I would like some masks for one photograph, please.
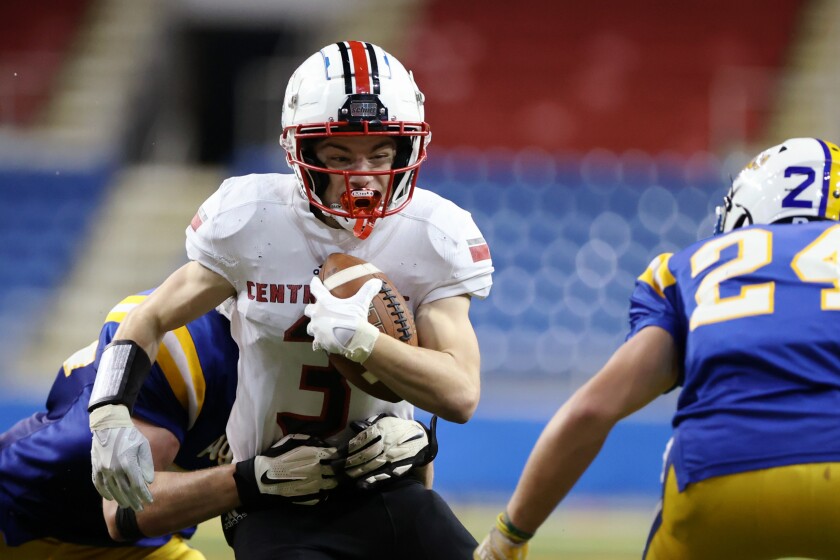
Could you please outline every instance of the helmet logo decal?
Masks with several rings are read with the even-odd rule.
[[[768,152],[764,152],[753,159],[746,165],[746,169],[755,170],[759,169],[765,162],[769,159],[770,155]]]
[[[361,101],[355,102],[351,101],[350,106],[350,116],[358,118],[361,117],[366,117],[371,118],[377,116],[377,104],[374,102],[369,102]]]
[[[383,105],[378,96],[370,94],[351,94],[347,96],[347,100],[338,113],[338,121],[348,121],[355,124],[359,124],[363,121],[375,122],[380,123],[388,120],[388,109]]]

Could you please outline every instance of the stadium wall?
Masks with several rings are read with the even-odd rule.
[[[435,463],[435,487],[448,498],[460,501],[496,501],[512,492],[530,451],[544,426],[545,421],[531,420],[504,420],[493,418],[475,418],[464,426],[442,421],[438,423],[439,453]],[[569,497],[582,500],[636,498],[655,500],[659,492],[659,478],[662,454],[670,434],[670,427],[666,423],[626,421],[618,424],[590,469],[581,479]],[[19,420],[42,409],[44,403],[0,400],[0,432],[7,430]],[[428,424],[428,418],[423,416],[422,421]]]

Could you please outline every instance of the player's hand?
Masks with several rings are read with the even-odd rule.
[[[90,428],[92,432],[91,461],[93,482],[97,490],[104,498],[116,501],[120,506],[139,511],[143,511],[143,504],[151,503],[153,499],[148,486],[154,479],[154,468],[149,440],[134,426],[127,408],[122,405],[107,405],[96,409],[90,413]]]
[[[530,536],[526,537],[514,535],[511,532],[504,522],[505,514],[499,514],[496,521],[496,524],[490,532],[482,541],[473,553],[473,560],[526,560],[528,551],[528,540]]]
[[[437,442],[434,432],[435,416],[432,421],[432,430],[428,431],[420,422],[399,418],[386,414],[380,414],[364,421],[351,423],[351,427],[359,433],[348,442],[346,449],[342,448],[338,458],[333,463],[334,468],[353,480],[360,488],[371,488],[400,477],[416,466],[426,465],[433,460],[437,452]]]
[[[317,302],[306,305],[304,313],[310,320],[306,330],[313,338],[313,349],[341,355],[355,362],[362,363],[368,358],[380,333],[378,329],[368,322],[369,311],[372,300],[381,289],[383,281],[376,279],[368,280],[353,297],[344,299],[333,296],[316,275],[310,283],[311,292]]]
[[[320,439],[302,434],[290,434],[281,439],[261,455],[248,460],[236,463],[235,479],[239,496],[243,506],[254,508],[270,506],[278,501],[304,505],[313,505],[325,499],[328,491],[338,485],[330,462],[336,452],[336,448],[329,446]]]

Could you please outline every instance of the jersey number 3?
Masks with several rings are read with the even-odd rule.
[[[292,433],[305,433],[325,438],[333,435],[344,429],[347,425],[348,414],[351,391],[347,381],[329,361],[326,365],[313,365],[305,363],[311,354],[312,337],[306,333],[306,329],[309,319],[303,316],[285,332],[284,342],[298,344],[293,353],[301,358],[301,375],[299,389],[307,392],[322,393],[323,402],[317,415],[309,415],[287,412],[276,413],[276,420],[285,435]]]
[[[743,317],[773,313],[775,300],[775,282],[758,283],[742,287],[738,295],[722,298],[720,294],[720,285],[724,281],[753,272],[769,264],[772,260],[772,232],[760,228],[734,232],[719,239],[714,239],[701,246],[691,259],[692,278],[712,267],[699,286],[695,295],[697,306],[690,316],[690,330],[704,325]],[[840,226],[834,226],[827,230],[793,257],[790,266],[802,282],[828,284],[834,286],[821,290],[821,310],[840,310],[840,277],[838,265],[838,252],[840,248]],[[722,250],[737,244],[738,253],[735,258],[719,265]]]

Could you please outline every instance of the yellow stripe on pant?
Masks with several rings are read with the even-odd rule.
[[[159,548],[143,547],[96,547],[66,543],[53,539],[42,539],[29,542],[17,547],[8,547],[0,538],[0,557],[4,560],[205,560],[205,556],[199,551],[190,547],[181,537],[173,536],[168,542]]]
[[[683,493],[679,492],[673,466],[667,472],[661,515],[661,523],[650,539],[645,560],[751,560],[793,557],[840,559],[840,463],[813,463],[758,470],[711,478],[689,485]]]

